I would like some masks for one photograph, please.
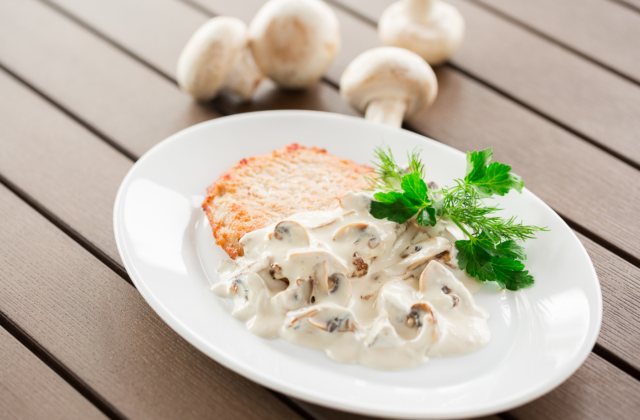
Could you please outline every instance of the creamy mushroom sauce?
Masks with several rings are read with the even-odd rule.
[[[250,331],[265,338],[280,337],[299,345],[325,350],[329,357],[339,362],[358,363],[377,369],[396,369],[412,367],[425,363],[429,357],[459,355],[474,351],[489,342],[490,334],[486,321],[488,314],[475,304],[472,293],[479,288],[478,282],[457,268],[455,240],[464,238],[464,234],[451,222],[441,221],[434,227],[422,227],[411,221],[404,224],[375,219],[369,212],[370,196],[365,193],[350,193],[340,199],[341,205],[336,210],[298,213],[278,223],[247,234],[241,239],[244,249],[244,256],[234,261],[226,260],[219,262],[217,270],[222,280],[211,288],[218,296],[234,299],[233,316],[245,322]]]

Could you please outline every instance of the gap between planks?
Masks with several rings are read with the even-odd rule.
[[[597,239],[597,238],[598,237],[594,238]]]
[[[20,343],[81,395],[85,398],[106,416],[113,420],[125,420],[128,418],[105,399],[90,386],[41,345],[18,325],[10,319],[7,315],[0,311],[0,326],[5,330]]]
[[[630,166],[640,171],[640,161],[635,161],[592,137],[573,128],[532,105],[527,103],[494,84],[451,62],[448,61],[440,67],[447,67],[462,74],[467,77],[490,89],[501,96],[517,104],[523,108],[570,133]],[[515,20],[505,15],[504,19],[548,41],[553,44],[563,48],[611,72],[636,85],[640,86],[639,82],[599,62],[594,60],[583,54],[543,34],[532,28],[529,28]],[[354,9],[348,5],[336,0],[325,0],[335,7],[372,26],[377,27],[377,23],[369,17]],[[502,13],[496,13],[487,6],[475,0],[463,0],[486,10],[503,18]],[[191,0],[179,0],[190,5],[195,5]],[[335,83],[332,84],[337,87]]]
[[[486,3],[481,0],[463,0],[477,6],[530,33],[544,39],[548,42],[566,50],[566,51],[578,56],[585,60],[610,72],[636,85],[640,86],[639,80],[626,74],[603,61],[587,54],[561,40],[556,37],[552,36],[520,19],[512,16],[492,5]],[[601,0],[605,2],[610,0]]]

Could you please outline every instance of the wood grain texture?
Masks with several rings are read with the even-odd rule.
[[[616,368],[592,352],[584,365],[571,377],[564,383],[548,394],[533,402],[511,411],[514,416],[522,420],[573,420],[596,419],[636,419],[640,408],[640,382]]]
[[[319,420],[372,420],[378,418],[376,417],[367,416],[356,414],[342,412],[315,405],[304,403],[300,403]],[[474,420],[500,420],[500,417],[496,416],[488,416],[484,417],[475,417]]]
[[[640,325],[638,321],[640,304],[640,268],[636,267],[598,245],[577,232],[578,237],[584,245],[592,260],[601,284],[603,299],[603,322],[598,341],[603,347],[610,350],[619,357],[640,371]]]
[[[476,5],[463,0],[447,0],[458,8],[465,18],[466,26],[465,41],[459,51],[452,57],[451,62],[473,75],[555,120],[639,164],[640,160],[640,144],[637,140],[640,130],[640,87],[514,24],[507,21]],[[377,19],[384,4],[391,4],[391,0],[375,0],[367,3],[354,0],[335,0],[347,5],[368,18]]]
[[[0,186],[0,266],[4,267],[0,274],[0,310],[4,313],[73,372],[126,416],[137,419],[215,418],[236,419],[295,419],[300,418],[265,389],[224,368],[194,348],[175,333],[154,313],[136,290],[2,186]]]
[[[495,147],[497,159],[511,163],[517,172],[524,176],[529,187],[560,212],[624,247],[639,247],[636,238],[640,231],[633,210],[640,207],[640,188],[638,171],[623,164],[592,146],[557,128],[540,118],[517,106],[456,72],[443,68],[437,71],[441,87],[440,97],[433,108],[410,121],[412,126],[461,150],[471,150],[491,146]],[[620,355],[639,355],[633,350],[636,345],[633,334],[617,344],[621,327],[615,324],[611,326],[612,333],[602,343]],[[624,206],[610,206],[624,195],[628,203]],[[628,304],[621,307],[634,307],[634,294],[628,296]],[[603,261],[601,271],[607,272],[610,262]],[[167,9],[178,19],[180,9]],[[102,20],[90,20],[100,29]],[[140,14],[140,20],[145,16],[154,16],[151,12]],[[74,0],[58,0],[68,5]],[[314,95],[313,91],[298,95]],[[154,27],[146,22],[143,27]],[[82,14],[83,19],[92,17]],[[224,10],[229,14],[235,10]],[[612,185],[611,179],[618,180]],[[131,0],[126,4],[136,4]],[[158,31],[158,37],[164,36]],[[251,104],[244,104],[251,109]]]
[[[81,395],[27,349],[4,329],[0,327],[0,419],[67,420],[107,420],[105,416]]]
[[[196,104],[174,84],[137,62],[48,7],[34,0],[0,0],[0,62],[36,88],[76,115],[81,115],[84,121],[134,154],[139,156],[159,141],[180,130],[199,122],[219,116],[218,112]]]
[[[611,1],[603,0],[538,0],[534,2],[523,0],[474,0],[478,3],[484,4],[581,53],[635,80],[640,82],[640,49],[638,45],[640,38],[640,14],[631,12],[627,7]]]
[[[201,12],[186,4],[173,0],[47,0],[87,24],[115,43],[122,46],[171,79],[175,80],[176,64],[181,50],[195,30],[209,19],[209,15]],[[304,91],[284,91],[278,88],[269,80],[264,80],[250,102],[240,102],[237,97],[222,92],[213,103],[214,107],[226,113],[234,113],[278,109],[330,110],[346,114],[355,115],[357,114],[335,94],[335,88],[323,81]],[[238,10],[246,10],[242,6],[244,2],[230,2],[229,6],[241,6]],[[204,107],[208,105],[194,105]]]
[[[0,127],[0,174],[42,205],[57,218],[80,234],[118,264],[122,265],[115,243],[113,229],[109,221],[112,217],[116,193],[120,184],[133,162],[62,113],[26,87],[4,72],[0,70],[0,113],[2,120]]]

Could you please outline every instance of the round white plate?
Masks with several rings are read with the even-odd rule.
[[[214,295],[210,290],[211,265],[227,255],[214,242],[200,206],[207,187],[225,171],[244,157],[264,154],[290,143],[326,148],[330,153],[363,164],[371,162],[375,145],[389,144],[397,158],[404,157],[407,151],[420,147],[428,179],[445,186],[465,174],[465,155],[461,152],[414,133],[335,114],[298,111],[275,111],[237,115],[206,122],[179,132],[157,145],[135,164],[121,185],[114,209],[114,229],[119,252],[135,285],[153,309],[181,336],[221,364],[262,385],[297,398],[336,409],[383,417],[408,418],[459,418],[500,412],[530,401],[546,393],[567,379],[587,358],[597,338],[602,318],[602,301],[598,279],[586,251],[568,226],[543,202],[526,189],[521,195],[513,192],[498,201],[507,215],[515,214],[527,223],[549,227],[550,231],[527,243],[527,267],[537,280],[535,286],[518,292],[498,291],[489,283],[475,295],[478,303],[490,313],[491,342],[484,348],[465,356],[433,359],[418,368],[394,372],[378,371],[358,365],[345,365],[332,361],[321,351],[299,347],[280,339],[264,340],[246,330],[244,324],[230,315],[231,303]]]

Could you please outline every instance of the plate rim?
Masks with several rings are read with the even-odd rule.
[[[584,246],[575,233],[557,213],[539,197],[527,189],[540,204],[550,210],[553,216],[569,227],[569,231],[580,247],[580,251],[590,263],[589,270],[596,280],[597,306],[595,313],[591,313],[594,318],[596,328],[588,332],[581,348],[561,372],[551,380],[540,384],[535,388],[521,393],[499,404],[485,404],[474,410],[467,409],[460,411],[450,410],[426,414],[413,411],[397,411],[370,409],[363,405],[354,404],[350,405],[292,387],[270,376],[246,367],[209,345],[192,332],[189,327],[173,316],[163,304],[153,297],[153,293],[148,289],[136,269],[124,242],[119,214],[124,198],[125,188],[134,176],[136,169],[145,163],[156,151],[205,126],[212,126],[226,121],[248,119],[259,117],[305,116],[350,121],[362,124],[376,124],[357,117],[321,111],[297,110],[266,110],[229,115],[202,122],[188,127],[173,134],[156,144],[142,155],[129,170],[119,186],[113,209],[113,226],[117,249],[125,267],[134,285],[147,303],[172,330],[208,357],[249,380],[267,388],[310,403],[351,413],[383,418],[388,417],[415,419],[433,418],[450,419],[490,415],[510,410],[537,399],[555,389],[575,373],[584,363],[591,353],[601,330],[603,314],[603,300],[600,282],[591,259]],[[434,142],[437,146],[450,149],[457,153],[464,153],[458,149],[417,133],[402,129],[406,133],[417,138],[421,142]]]

